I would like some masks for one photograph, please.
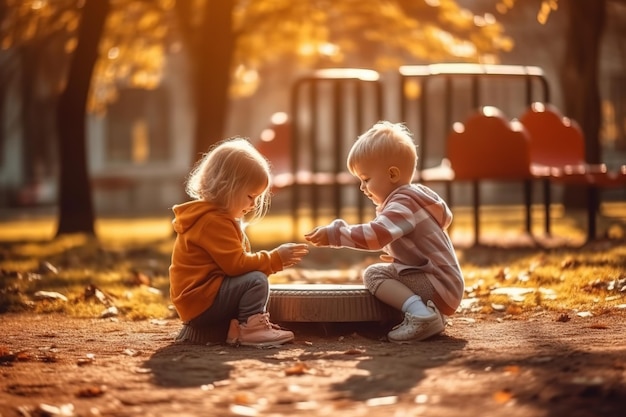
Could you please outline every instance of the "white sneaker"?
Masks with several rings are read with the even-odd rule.
[[[407,312],[402,323],[394,327],[387,335],[390,342],[401,344],[406,344],[423,340],[443,332],[445,328],[445,319],[430,299],[427,303],[427,307],[432,313],[429,317],[424,317],[414,316]]]

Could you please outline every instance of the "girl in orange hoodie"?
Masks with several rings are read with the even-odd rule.
[[[243,221],[247,214],[252,220],[258,220],[268,212],[270,196],[270,170],[268,162],[245,138],[235,138],[221,142],[204,155],[191,172],[186,185],[186,192],[193,200],[173,207],[174,215],[173,226],[177,234],[169,270],[171,299],[184,325],[176,340],[203,343],[214,339],[222,323],[230,323],[226,343],[259,346],[275,346],[293,340],[294,334],[270,322],[266,308],[269,297],[268,275],[297,264],[308,251],[307,244],[286,243],[270,251],[251,252],[250,243],[245,234]]]

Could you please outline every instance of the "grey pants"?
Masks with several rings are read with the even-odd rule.
[[[221,342],[225,339],[229,321],[234,318],[245,323],[249,317],[256,314],[265,312],[269,298],[269,286],[268,277],[260,271],[254,271],[249,273],[234,277],[226,277],[223,281],[213,304],[199,316],[185,323],[182,330],[176,338],[177,341],[187,341],[196,343]]]
[[[226,277],[223,281],[213,304],[199,316],[190,321],[190,324],[197,326],[203,326],[218,321],[229,321],[233,318],[237,318],[240,322],[244,322],[252,315],[265,312],[269,297],[269,286],[268,277],[263,273],[258,271],[254,271],[246,274],[234,277]]]

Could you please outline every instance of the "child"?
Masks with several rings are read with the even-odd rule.
[[[417,158],[416,149],[409,132],[404,125],[381,121],[358,138],[349,153],[347,163],[349,171],[361,181],[360,189],[376,206],[376,218],[367,224],[349,225],[342,219],[334,220],[329,226],[315,228],[304,237],[315,246],[347,247],[364,250],[381,250],[386,252],[380,259],[390,263],[376,263],[366,268],[363,276],[364,284],[375,297],[404,313],[404,321],[388,333],[388,339],[392,342],[403,344],[426,339],[442,332],[445,326],[445,315],[453,314],[461,301],[464,289],[464,279],[453,247],[446,230],[452,220],[452,215],[447,205],[436,193],[426,186],[412,184]]]
[[[196,164],[187,181],[186,192],[193,200],[173,207],[175,217],[173,225],[177,235],[174,245],[170,269],[170,293],[172,301],[185,325],[176,340],[204,343],[213,338],[222,324],[230,322],[226,343],[262,347],[279,345],[293,340],[294,334],[270,322],[266,308],[269,297],[268,275],[297,264],[308,251],[307,244],[284,244],[270,251],[251,252],[250,244],[244,232],[244,217],[249,213],[252,221],[262,218],[268,210],[270,197],[270,169],[267,160],[244,138],[235,138],[219,143]]]

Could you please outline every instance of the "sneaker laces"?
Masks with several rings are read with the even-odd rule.
[[[269,313],[263,313],[261,317],[261,321],[268,329],[279,330],[285,330],[287,329],[281,327],[281,326],[271,322],[270,319]]]
[[[407,315],[405,314],[402,322],[393,327],[392,330],[394,330],[408,323],[409,320]]]

